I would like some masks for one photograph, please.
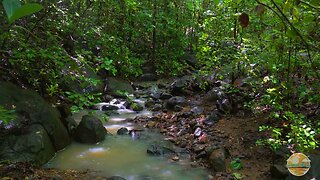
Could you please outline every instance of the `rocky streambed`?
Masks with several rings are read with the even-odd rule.
[[[0,158],[5,159],[9,157],[15,158],[14,152],[24,161],[34,160],[40,157],[42,162],[47,162],[55,152],[61,150],[71,142],[68,137],[74,137],[75,142],[59,153],[45,166],[57,169],[44,169],[34,168],[30,170],[34,177],[59,177],[63,179],[88,179],[122,178],[131,179],[231,179],[237,178],[252,179],[263,179],[282,178],[289,175],[284,165],[285,159],[285,153],[272,154],[268,149],[255,145],[256,140],[264,136],[258,132],[258,126],[269,122],[263,115],[256,117],[247,112],[242,103],[251,98],[246,92],[250,87],[243,81],[237,84],[240,90],[236,92],[228,90],[229,83],[221,81],[212,81],[204,92],[199,87],[199,83],[191,76],[185,76],[180,78],[171,80],[150,82],[136,82],[131,84],[111,78],[103,97],[103,102],[91,108],[90,112],[85,111],[69,117],[63,106],[58,108],[61,116],[54,110],[49,110],[55,112],[58,125],[46,124],[38,119],[45,119],[48,111],[42,110],[41,116],[32,114],[46,105],[38,105],[31,100],[24,99],[25,103],[18,106],[21,122],[30,121],[40,126],[33,130],[28,128],[24,131],[12,129],[6,136],[2,136]],[[12,172],[27,168],[23,165],[8,165],[0,165],[0,175],[5,176]],[[0,103],[10,104],[19,104],[15,100],[20,98],[17,94],[11,93],[10,98],[0,98]],[[22,145],[12,138],[34,139],[35,135],[40,141],[31,141]],[[57,129],[66,127],[62,132],[67,132],[66,139],[60,137]],[[242,167],[234,170],[230,165],[235,160],[240,163]],[[102,121],[96,118],[106,115],[110,116],[108,121]],[[50,146],[44,147],[42,141],[47,139]],[[5,94],[10,94],[13,89],[10,85]],[[43,152],[50,152],[48,156],[37,156]],[[26,92],[18,92],[23,94],[38,100]],[[82,126],[92,129],[88,133]],[[52,175],[45,176],[45,171]],[[26,177],[30,172],[25,170]],[[122,92],[129,92],[130,96]]]

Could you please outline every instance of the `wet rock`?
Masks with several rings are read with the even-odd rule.
[[[171,98],[167,101],[166,106],[166,108],[173,110],[176,105],[184,105],[186,103],[186,99],[183,97],[179,96],[175,96]]]
[[[194,107],[190,110],[193,115],[198,115],[204,112],[204,109],[201,107],[196,106]]]
[[[199,152],[200,154],[200,152],[205,150],[206,146],[204,145],[195,144],[193,147],[193,151],[198,154]]]
[[[210,126],[218,122],[221,118],[221,116],[219,112],[217,111],[219,110],[216,110],[214,111],[208,116],[204,122],[204,124],[208,125],[209,126]]]
[[[143,108],[140,104],[136,103],[132,103],[131,105],[130,103],[130,109],[134,110],[135,111],[142,111],[143,109]]]
[[[183,107],[179,105],[175,105],[173,109],[175,112],[179,112],[183,110]]]
[[[181,159],[177,156],[173,156],[171,159],[174,161],[179,161]]]
[[[38,125],[33,125],[29,127],[23,133],[22,131],[18,133],[4,137],[0,137],[0,161],[9,160],[12,162],[32,162],[38,165],[42,165],[48,161],[53,157],[55,153],[55,149],[45,129],[41,125],[37,124]]]
[[[110,176],[112,177],[108,177],[107,180],[126,180],[126,179],[119,176]]]
[[[101,108],[102,111],[108,111],[117,110],[120,108],[118,106],[112,105],[103,105]]]
[[[232,106],[229,100],[227,99],[223,99],[221,100],[217,100],[217,106],[218,110],[222,113],[228,114],[228,113],[232,112]]]
[[[211,167],[215,172],[222,172],[226,171],[226,153],[225,149],[221,148],[213,150],[213,151],[210,155],[208,160]]]
[[[289,175],[289,171],[288,170],[285,166],[286,165],[282,165],[277,164],[273,165],[270,168],[270,172],[272,177],[277,178],[284,178],[288,176]]]
[[[120,135],[128,135],[129,134],[129,130],[127,128],[123,127],[119,129],[118,128],[117,134]]]
[[[56,151],[62,149],[71,143],[71,139],[66,128],[60,119],[60,114],[58,110],[54,108],[50,105],[39,95],[35,91],[22,89],[10,83],[0,82],[0,105],[7,107],[15,107],[15,112],[17,113],[17,117],[11,127],[18,129],[27,125],[25,124],[40,124],[45,130],[47,132]],[[67,116],[67,112],[65,116]]]
[[[132,139],[137,140],[135,139],[140,139],[141,137],[140,131],[138,130],[133,130],[135,129],[131,130],[130,129],[129,134],[132,138]]]
[[[158,76],[152,73],[144,73],[146,74],[142,74],[140,77],[140,80],[143,81],[157,81],[158,78],[156,77]]]
[[[93,116],[88,115],[84,115],[86,116],[83,116],[81,121],[76,130],[75,135],[75,140],[81,143],[89,143],[91,144],[99,142],[105,139],[107,132],[101,121],[97,118]]]
[[[154,111],[158,111],[162,110],[162,105],[160,104],[154,104],[156,105],[152,106],[151,110]]]
[[[73,137],[74,134],[77,126],[78,125],[76,121],[71,117],[68,117],[65,119],[66,123],[67,131],[68,131],[70,136]]]
[[[207,157],[207,153],[205,151],[201,151],[196,155],[196,159],[204,158]]]
[[[148,121],[146,125],[146,127],[151,128],[153,128],[158,124],[154,121]]]
[[[216,102],[217,100],[221,100],[226,98],[226,96],[222,89],[219,87],[215,87],[209,91],[204,98],[205,101],[210,102]]]
[[[171,95],[171,94],[164,92],[163,94],[162,92],[159,98],[160,99],[162,100],[169,99],[174,96]]]
[[[148,108],[149,108],[156,104],[156,101],[153,100],[149,100],[145,102],[145,107]]]
[[[168,147],[163,146],[159,145],[152,145],[147,149],[147,153],[150,155],[155,156],[164,156],[169,155],[174,153],[176,152]]]
[[[126,98],[126,94],[124,93],[133,94],[134,90],[130,83],[126,81],[111,77],[109,77],[107,81],[105,91],[109,94],[115,97]]]
[[[192,76],[184,76],[179,79],[175,80],[170,86],[170,90],[171,94],[178,96],[176,95],[182,95],[186,93],[186,89],[187,89],[189,85],[192,80]]]
[[[103,103],[104,102],[109,102],[114,99],[114,97],[110,95],[106,94],[102,96]]]

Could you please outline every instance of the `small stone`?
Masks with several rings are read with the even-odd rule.
[[[209,159],[209,163],[212,169],[217,172],[222,172],[226,171],[226,151],[222,148],[221,148],[214,150],[210,155]]]
[[[207,143],[209,139],[208,140],[208,135],[204,133],[199,137],[198,138],[198,142],[201,143]]]
[[[160,99],[164,100],[165,99],[169,99],[174,96],[170,95],[172,94],[166,93],[164,92],[163,94],[162,92],[159,98]]]
[[[194,132],[194,136],[197,137],[201,136],[202,132],[202,131],[200,127],[197,127],[195,131]]]
[[[154,121],[148,121],[146,127],[150,128],[154,128],[155,127],[157,123]]]
[[[129,134],[129,130],[127,128],[123,127],[121,128],[117,131],[118,136],[119,135],[128,135]]]
[[[193,147],[193,151],[196,153],[199,153],[204,150],[206,146],[204,145],[196,145]]]
[[[179,161],[179,157],[177,156],[173,156],[171,159],[174,161]]]

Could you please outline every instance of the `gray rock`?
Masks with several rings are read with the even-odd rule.
[[[94,92],[96,93],[103,92],[104,86],[103,80],[87,65],[85,64],[81,64],[81,66],[78,62],[81,62],[74,58],[70,58],[75,60],[80,65],[77,67],[80,67],[81,71],[74,72],[75,71],[71,70],[71,66],[65,66],[68,67],[64,69],[62,73],[63,75],[61,81],[61,88],[65,90],[66,91],[75,91],[78,93],[83,93]],[[93,84],[93,83],[89,81],[85,82],[81,82],[72,78],[73,77],[68,74],[73,73],[75,73],[80,74],[79,72],[81,72],[82,77],[83,76],[89,79],[93,79],[98,80],[101,82],[97,84]]]
[[[228,114],[228,113],[232,112],[233,108],[232,110],[232,106],[229,100],[227,99],[223,99],[221,100],[217,100],[217,106],[218,110],[222,113]]]
[[[76,130],[75,135],[75,140],[81,143],[89,143],[91,144],[99,142],[105,139],[105,137],[107,133],[107,131],[100,120],[94,116],[86,115],[84,116],[83,116],[81,121]]]
[[[17,114],[17,118],[14,122],[13,128],[22,127],[26,124],[41,124],[49,136],[53,145],[57,151],[62,149],[71,143],[71,139],[68,133],[66,128],[63,124],[60,119],[60,113],[54,108],[50,105],[40,96],[34,91],[21,89],[13,84],[8,83],[0,82],[0,105],[7,107],[11,107],[15,106],[15,110]]]
[[[118,106],[112,105],[103,105],[101,108],[102,111],[108,111],[117,110],[120,108]]]
[[[166,106],[166,108],[173,110],[174,109],[176,105],[181,105],[179,106],[184,105],[185,105],[186,101],[187,100],[183,97],[179,96],[175,96],[171,98],[167,101]]]
[[[152,106],[151,110],[154,111],[158,111],[162,110],[162,105],[160,104],[154,104],[156,105]]]
[[[216,110],[214,111],[208,116],[204,122],[204,124],[211,126],[212,125],[218,122],[221,118],[221,116],[219,112],[217,111],[219,110]]]
[[[0,160],[9,160],[13,162],[32,162],[38,165],[42,165],[48,161],[53,157],[55,153],[55,149],[45,129],[39,124],[33,125],[28,127],[25,131],[21,131],[16,134],[14,134],[3,137],[0,138]]]
[[[147,153],[150,155],[155,156],[163,156],[175,153],[175,151],[168,147],[163,146],[159,145],[152,145],[147,149]]]
[[[140,80],[143,81],[156,81],[158,79],[156,74],[150,73],[144,73],[146,74],[142,74],[140,77]]]
[[[128,135],[129,134],[129,130],[127,128],[123,127],[119,129],[118,128],[117,134],[120,135]]]
[[[275,164],[271,166],[270,169],[271,176],[275,178],[284,178],[288,176],[289,174],[289,172],[285,165],[283,165]]]
[[[191,111],[193,115],[198,115],[204,112],[204,109],[201,107],[196,106],[194,107],[189,111]]]
[[[216,102],[217,100],[221,100],[226,98],[226,96],[222,89],[220,88],[222,87],[215,87],[209,91],[204,98],[205,101],[212,102]]]
[[[162,93],[161,94],[159,98],[160,99],[162,100],[169,99],[172,97],[174,97],[169,93],[164,92]]]
[[[174,81],[170,86],[170,90],[171,94],[178,96],[181,95],[186,94],[186,90],[189,86],[191,81],[192,81],[192,76],[184,76]]]
[[[145,102],[145,107],[148,108],[153,107],[151,106],[155,105],[156,101],[152,100],[149,100]]]
[[[225,149],[221,148],[213,150],[209,157],[209,163],[212,169],[216,172],[222,172],[226,171],[226,153]]]
[[[106,94],[102,96],[102,100],[105,102],[110,102],[113,98],[114,100],[114,97],[110,95]]]
[[[108,177],[107,180],[126,180],[126,179],[119,176],[110,176],[112,177]]]
[[[106,92],[111,95],[115,97],[119,97],[123,98],[127,97],[123,93],[133,94],[134,90],[130,83],[126,81],[115,78],[110,77],[109,79],[108,77],[106,88]]]

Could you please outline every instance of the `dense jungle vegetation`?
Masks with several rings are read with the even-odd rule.
[[[84,68],[89,69],[103,78],[113,76],[131,79],[138,77],[143,73],[143,65],[147,64],[153,67],[155,72],[161,77],[180,76],[191,72],[201,82],[200,86],[204,92],[210,88],[212,79],[226,81],[232,86],[227,87],[230,92],[237,92],[239,86],[245,84],[249,87],[246,105],[253,113],[269,113],[272,123],[259,127],[266,132],[266,137],[256,143],[267,145],[273,149],[285,145],[299,151],[307,151],[317,148],[319,144],[318,140],[320,133],[320,92],[320,0],[255,0],[250,1],[240,0],[163,0],[87,0],[53,1],[43,0],[35,1],[3,0],[1,8],[0,51],[0,81],[12,82],[24,88],[31,88],[53,103],[60,101],[73,102],[73,111],[89,106],[99,100],[99,94],[89,89],[74,91],[66,88],[66,84],[71,80],[80,82],[85,87],[94,86],[104,82],[99,79],[87,78]],[[0,120],[4,123],[14,119],[14,107],[0,107]],[[191,56],[195,56],[197,60],[196,64],[189,61]]]

